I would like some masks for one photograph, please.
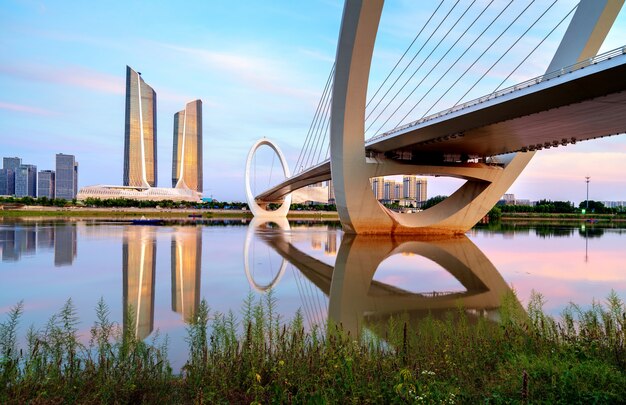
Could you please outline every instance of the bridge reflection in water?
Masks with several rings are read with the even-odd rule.
[[[461,307],[472,317],[483,316],[497,322],[502,298],[512,291],[488,258],[465,236],[438,238],[419,236],[399,236],[393,237],[343,234],[337,249],[337,232],[325,230],[321,232],[308,229],[305,233],[292,228],[286,219],[254,219],[248,226],[244,247],[244,266],[250,287],[259,293],[265,293],[279,284],[290,263],[297,271],[294,277],[301,294],[326,295],[322,301],[317,297],[302,297],[305,315],[310,325],[324,322],[327,318],[342,325],[346,331],[356,334],[364,324],[384,327],[390,317],[407,314],[414,322],[428,315],[439,316],[447,311]],[[148,226],[128,226],[124,228],[123,247],[123,281],[124,323],[126,327],[132,326],[137,337],[144,340],[154,329],[156,261],[156,228]],[[171,238],[171,309],[185,320],[190,319],[197,310],[200,298],[202,255],[202,227],[192,226],[174,227]],[[415,293],[400,287],[374,280],[374,275],[382,262],[397,254],[415,254],[430,260],[452,275],[465,290],[459,291],[434,292],[427,284],[416,289],[429,292]],[[282,262],[269,283],[261,285],[255,281],[250,266],[250,251],[253,240],[258,240],[282,257]],[[319,250],[337,257],[334,266],[317,259],[296,246],[303,242],[310,244],[313,250]]]
[[[274,224],[278,226],[268,226],[271,222],[255,219],[250,224],[246,241],[250,240],[253,234],[280,255],[284,261],[291,264],[328,297],[328,318],[341,325],[352,334],[358,333],[362,326],[376,324],[383,329],[391,316],[408,315],[413,322],[430,314],[436,316],[457,308],[463,308],[470,317],[483,316],[498,322],[501,303],[504,296],[512,293],[510,288],[495,267],[473,242],[464,235],[450,238],[421,237],[416,235],[393,237],[343,234],[334,267],[315,258],[296,247],[294,242],[304,236],[285,227],[286,221]],[[430,260],[449,272],[464,287],[466,291],[416,293],[374,280],[374,276],[380,264],[388,258],[398,254],[415,254]],[[271,285],[264,286],[265,291],[276,285],[281,277],[276,276]],[[315,234],[307,233],[306,237],[312,237],[314,242]],[[521,304],[516,300],[514,304],[521,308]],[[246,268],[250,280],[250,270]],[[423,291],[429,290],[425,284]],[[281,274],[285,266],[283,262]]]

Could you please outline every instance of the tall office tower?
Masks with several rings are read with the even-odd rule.
[[[51,199],[55,197],[55,171],[49,170],[41,170],[38,175],[38,191],[37,193],[38,197],[46,197]]]
[[[56,155],[56,174],[55,197],[63,199],[70,200],[75,198],[77,193],[78,164],[75,160],[75,156],[60,153]]]
[[[173,157],[172,174],[172,187],[177,188],[187,188],[199,192],[203,191],[202,125],[202,101],[198,99],[186,104],[185,109],[174,115]]]
[[[182,315],[184,321],[190,320],[197,311],[200,300],[200,280],[202,240],[201,228],[197,227],[177,227],[172,237],[171,254],[171,298],[172,310]]]
[[[17,168],[15,175],[15,195],[18,197],[26,197],[24,196],[36,197],[37,187],[37,168],[35,165],[23,164]]]
[[[378,200],[382,200],[384,197],[384,177],[375,177],[371,179],[370,180],[375,198]]]
[[[18,167],[22,164],[21,158],[17,157],[4,157],[3,160],[3,168],[6,169],[12,170],[14,172],[16,171]]]
[[[0,169],[0,196],[10,196],[15,194],[15,174],[12,170],[3,168],[4,169]]]
[[[157,146],[156,127],[156,94],[152,88],[144,82],[140,74],[127,66],[126,73],[125,135],[124,142],[124,164],[123,185],[137,187],[155,187],[157,183]]]
[[[0,195],[15,195],[15,174],[18,168],[21,164],[21,158],[15,157],[3,157],[3,167],[0,171]]]
[[[154,230],[149,227],[137,227],[129,226],[124,230],[123,245],[123,304],[124,310],[123,323],[125,328],[132,325],[136,338],[145,339],[153,330],[154,318],[154,295],[156,260],[156,236]],[[129,319],[130,314],[133,318]]]

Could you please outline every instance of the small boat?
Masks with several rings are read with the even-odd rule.
[[[189,214],[188,217],[191,218],[202,218],[203,215],[201,214]]]

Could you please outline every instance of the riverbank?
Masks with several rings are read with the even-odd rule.
[[[148,343],[135,338],[132,321],[119,326],[109,319],[109,309],[101,299],[96,309],[97,321],[90,330],[91,338],[88,345],[81,344],[76,310],[70,299],[44,328],[28,330],[27,347],[18,347],[17,334],[24,305],[20,303],[11,309],[0,325],[0,403],[29,403],[341,403],[347,400],[354,403],[623,403],[626,399],[625,305],[612,293],[603,305],[597,303],[586,312],[571,304],[558,323],[542,311],[543,298],[537,294],[532,297],[526,311],[522,310],[514,296],[505,297],[496,322],[458,308],[440,317],[427,315],[415,326],[408,323],[409,316],[392,318],[386,325],[368,325],[359,338],[341,332],[341,327],[331,325],[305,332],[301,315],[286,324],[276,315],[276,299],[269,293],[255,302],[251,294],[243,305],[241,321],[232,313],[228,315],[211,312],[205,301],[201,301],[193,322],[187,327],[188,359],[180,374],[171,369],[167,357],[167,339],[153,339]]]
[[[534,221],[563,221],[586,222],[626,222],[626,215],[602,214],[587,214],[583,215],[579,214],[553,213],[502,213],[500,220],[505,221],[531,220]]]
[[[73,218],[96,219],[134,219],[143,217],[151,219],[174,219],[178,220],[189,219],[251,219],[253,214],[248,210],[243,210],[171,208],[136,208],[132,207],[116,208],[66,207],[34,206],[25,206],[21,208],[0,210],[0,218]],[[609,214],[586,215],[574,214],[539,213],[503,213],[499,220],[504,223],[550,223],[555,224],[590,223],[597,224],[626,223],[626,216]],[[338,212],[334,211],[315,211],[291,210],[288,214],[288,219],[339,220]]]
[[[132,208],[106,208],[72,207],[26,206],[18,209],[0,210],[0,218],[64,218],[107,219],[139,218],[143,217],[153,219],[183,219],[187,218],[196,219],[251,219],[253,214],[248,210],[201,209],[186,209]],[[289,219],[325,219],[329,220],[338,219],[337,212],[327,211],[290,211],[288,215]]]

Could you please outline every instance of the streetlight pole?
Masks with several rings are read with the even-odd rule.
[[[589,206],[589,188],[590,176],[587,176],[585,177],[586,181],[586,189],[587,193],[586,202],[586,209],[588,212]]]

